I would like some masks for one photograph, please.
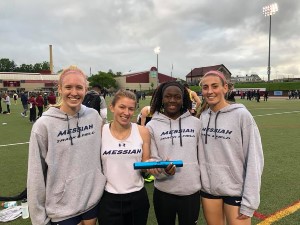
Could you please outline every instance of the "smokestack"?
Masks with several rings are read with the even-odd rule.
[[[50,69],[52,75],[53,73],[53,63],[52,50],[52,45],[49,45],[50,57]]]

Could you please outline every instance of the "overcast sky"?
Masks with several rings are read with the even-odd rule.
[[[73,64],[77,65],[88,74],[94,74],[101,70],[107,72],[110,68],[115,72],[121,72],[149,70],[152,66],[156,66],[156,55],[153,50],[158,45],[161,49],[158,59],[159,72],[170,75],[173,66],[173,76],[183,78],[193,68],[223,64],[230,70],[233,76],[256,73],[266,80],[268,59],[269,17],[265,17],[262,12],[262,7],[275,2],[266,0],[128,0],[6,0],[0,0],[0,58],[8,58],[15,61],[18,66],[23,63],[28,64],[34,64],[38,62],[49,61],[49,44],[53,46],[54,72]],[[271,53],[271,79],[286,77],[300,77],[300,0],[277,0],[279,10],[272,18]]]

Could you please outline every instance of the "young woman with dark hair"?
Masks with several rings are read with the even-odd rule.
[[[153,198],[155,213],[159,225],[174,225],[177,216],[180,225],[194,225],[198,220],[200,205],[200,172],[198,158],[197,159],[198,144],[200,132],[200,123],[199,119],[191,115],[190,110],[193,106],[187,89],[183,87],[180,83],[171,81],[161,84],[157,89],[151,101],[151,114],[153,114],[152,120],[145,125],[149,129],[151,136],[151,158],[158,161],[163,160],[183,160],[183,167],[178,168],[174,165],[170,164],[167,168],[163,170],[161,174],[156,175],[154,183],[155,188]]]

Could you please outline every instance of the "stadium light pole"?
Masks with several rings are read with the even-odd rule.
[[[273,15],[278,11],[278,7],[277,3],[272,3],[274,4],[268,5],[263,7],[263,13],[265,16],[269,16],[270,20],[269,29],[269,44],[268,61],[268,66],[267,70],[268,78],[268,82],[270,82],[271,67],[270,66],[270,59],[271,43],[271,19],[272,15]]]
[[[160,48],[158,45],[155,49],[154,47],[154,52],[157,56],[157,75],[158,73],[158,56],[160,52]]]

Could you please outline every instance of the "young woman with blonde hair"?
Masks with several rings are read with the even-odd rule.
[[[35,123],[32,128],[29,147],[28,174],[27,186],[28,190],[28,201],[31,220],[33,225],[49,224],[62,225],[95,225],[98,209],[98,204],[103,192],[106,179],[102,173],[100,158],[101,134],[101,127],[102,121],[96,110],[86,107],[81,104],[87,90],[87,82],[85,74],[78,67],[72,66],[62,71],[59,76],[58,85],[59,99],[57,104],[50,106]]]

